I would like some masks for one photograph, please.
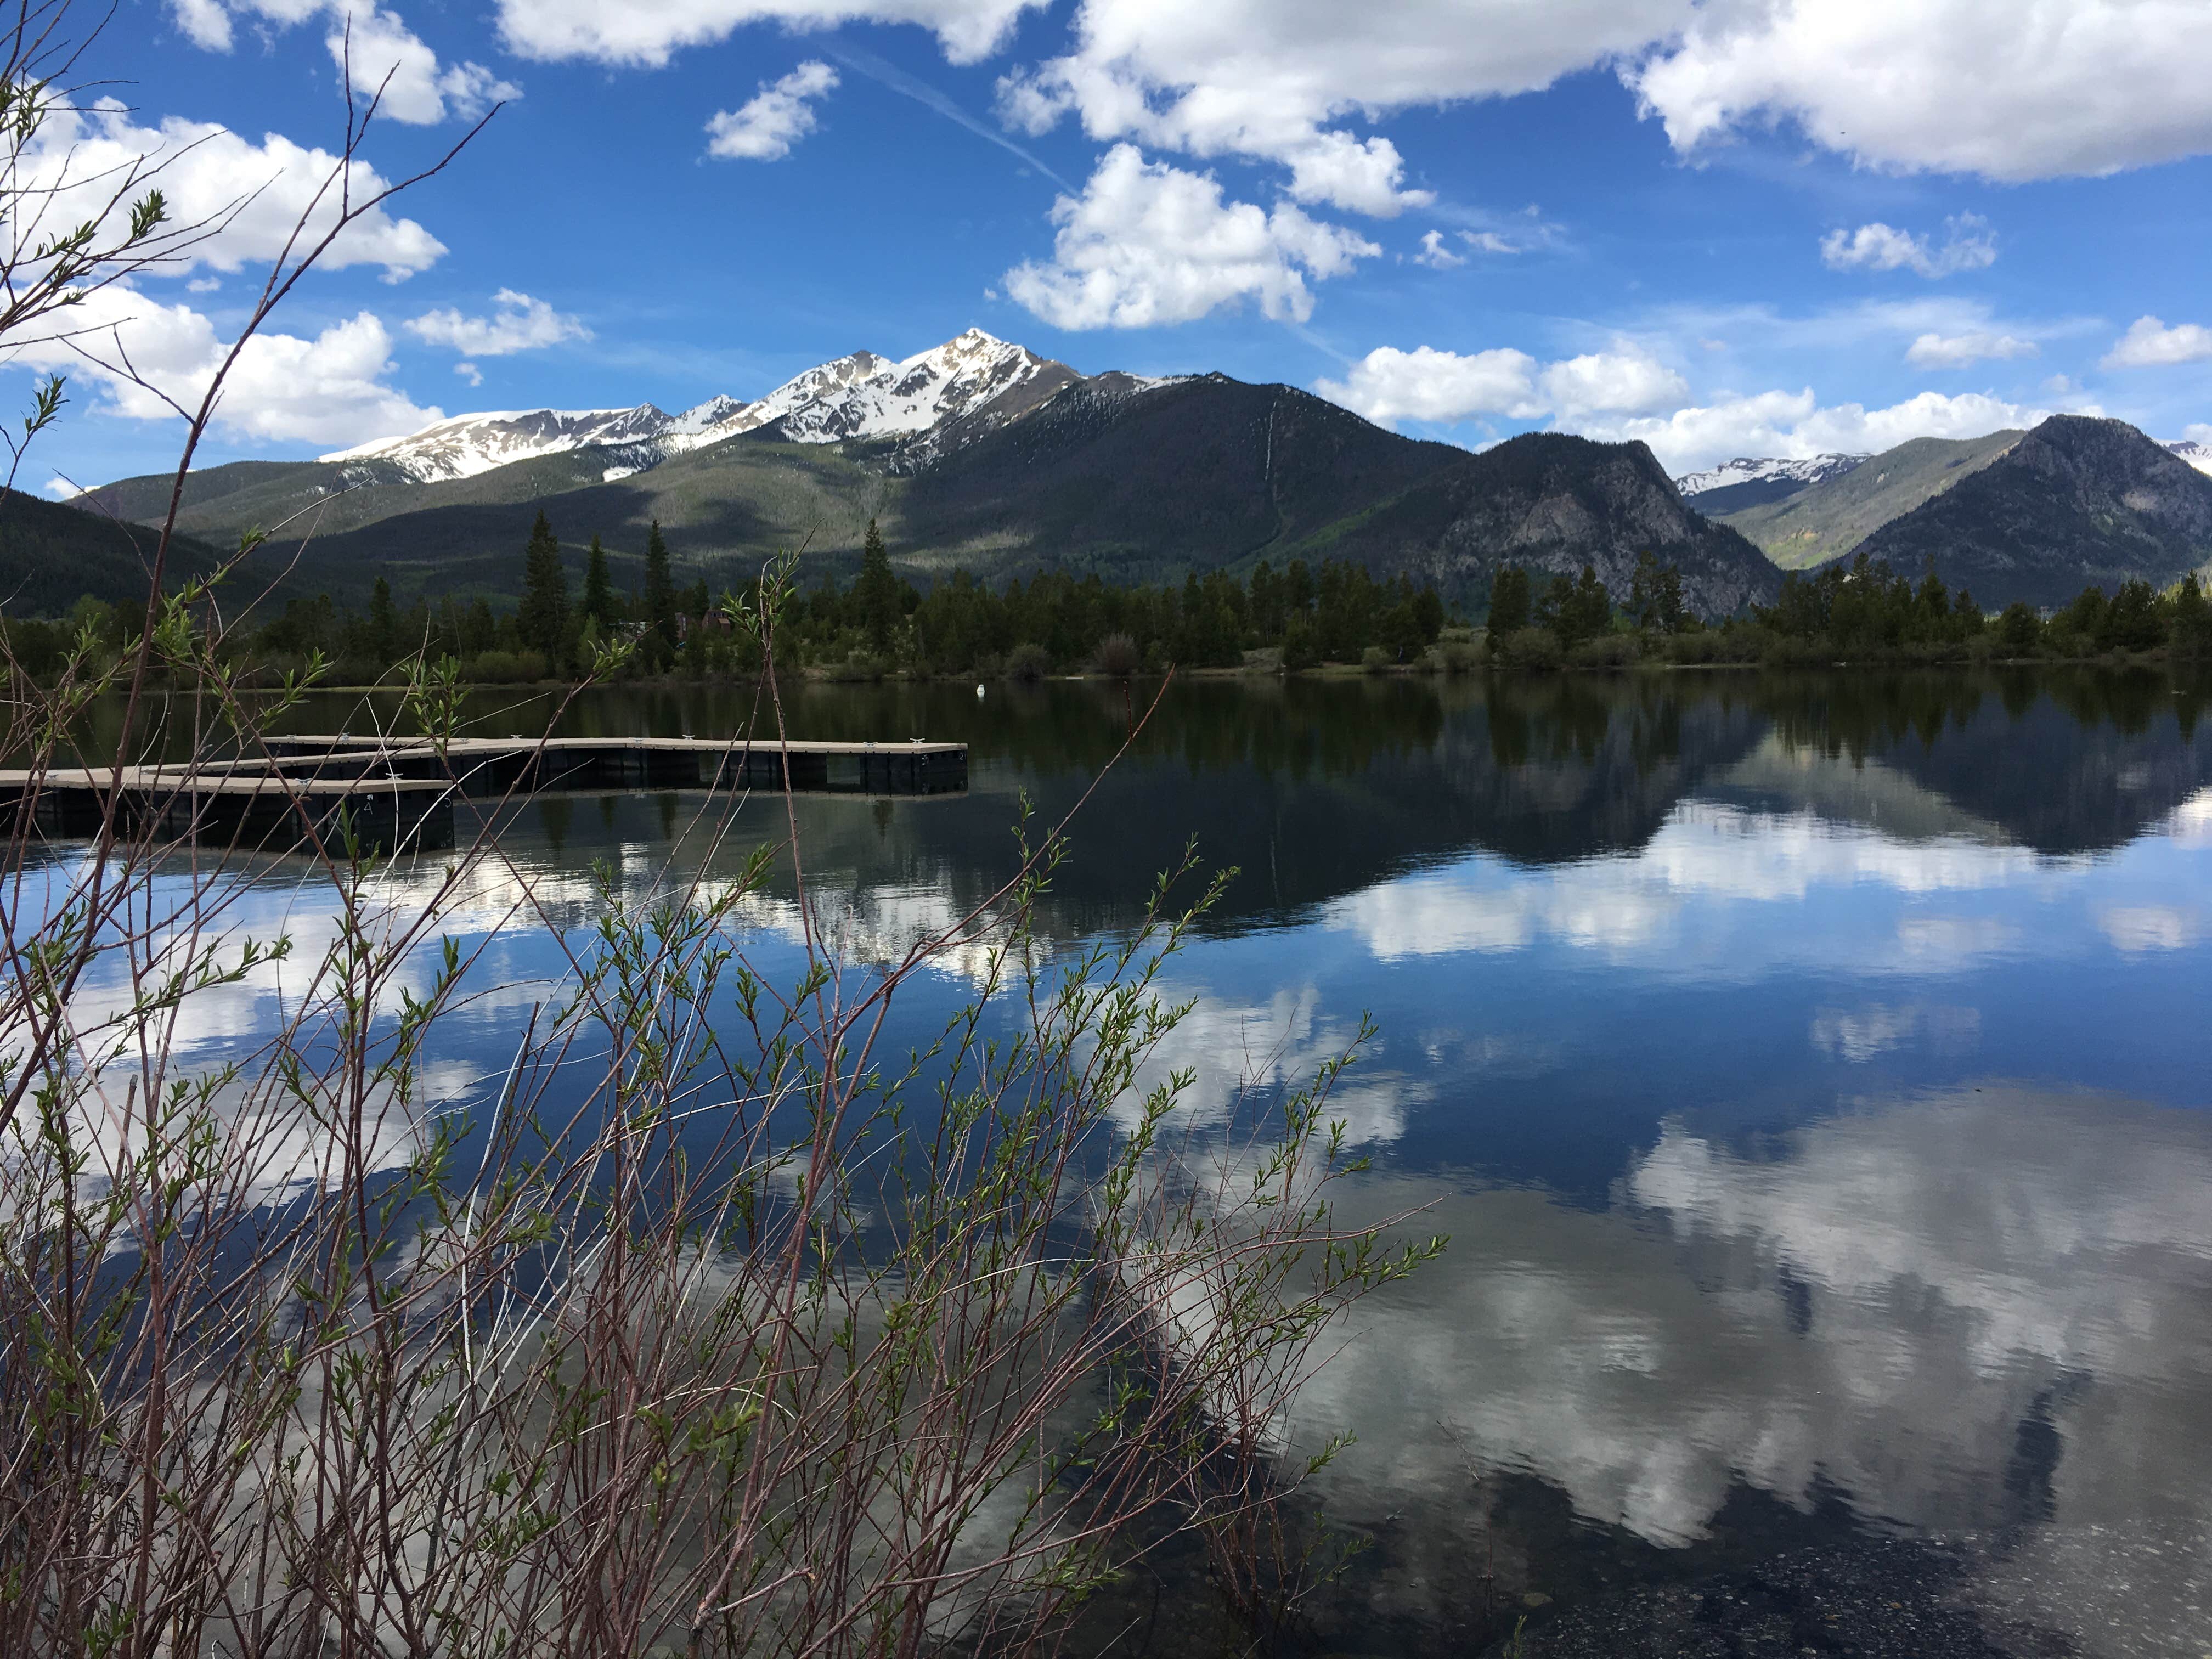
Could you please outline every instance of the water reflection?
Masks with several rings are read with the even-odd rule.
[[[1482,1536],[1500,1475],[1531,1475],[1565,1493],[1577,1516],[1663,1547],[1705,1539],[1734,1491],[1747,1484],[1806,1512],[1840,1497],[1862,1516],[1925,1529],[2035,1522],[2106,1526],[2160,1515],[2205,1518],[2212,1447],[2199,1430],[2212,1408],[2212,1118],[2110,1097],[1992,1085],[1861,1108],[1747,1149],[1733,1149],[1674,1121],[1630,1163],[1611,1204],[1592,1211],[1516,1188],[1453,1193],[1436,1212],[1455,1237],[1453,1267],[1362,1309],[1357,1332],[1301,1404],[1301,1435],[1356,1427],[1362,1443],[1328,1474],[1325,1501],[1350,1524]],[[1387,1561],[1363,1594],[1407,1594]],[[1377,1201],[1404,1200],[1419,1183],[1393,1181]]]
[[[1947,835],[2048,856],[2113,849],[2140,836],[2212,781],[2212,738],[2198,720],[2206,688],[2148,677],[2065,673],[2045,676],[1564,677],[1525,681],[1214,682],[1177,686],[1133,739],[1146,691],[1094,684],[1000,688],[980,703],[967,687],[793,687],[787,705],[794,734],[835,739],[916,736],[969,742],[974,763],[968,797],[866,810],[836,802],[806,804],[805,830],[826,866],[880,879],[928,879],[964,898],[1012,868],[1012,818],[1026,794],[1041,823],[1060,819],[1127,742],[1129,754],[1099,789],[1077,832],[1083,854],[1060,884],[1065,924],[1077,933],[1110,924],[1195,833],[1209,861],[1241,869],[1223,926],[1273,921],[1404,872],[1480,849],[1539,866],[1643,849],[1692,798],[1772,813],[1800,810],[1908,842]],[[563,734],[727,732],[754,715],[750,696],[707,687],[580,697],[561,716]],[[290,730],[364,729],[398,713],[335,695],[309,699],[283,722]],[[550,698],[484,693],[471,710],[485,731],[536,730],[554,711]],[[623,836],[665,841],[690,816],[672,795],[622,801]],[[615,826],[554,801],[545,823],[556,845],[604,843]]]
[[[1443,1264],[1371,1306],[1307,1399],[1298,1432],[1359,1434],[1322,1491],[1328,1516],[1380,1546],[1342,1589],[1344,1629],[1385,1619],[1399,1648],[1445,1650],[1473,1632],[1472,1585],[1573,1599],[1635,1563],[1691,1571],[1712,1547],[1773,1548],[1810,1528],[2102,1528],[2162,1516],[2212,1527],[2212,1115],[2203,1111],[2212,1046],[2212,746],[2201,687],[2142,675],[1561,678],[1541,681],[1186,685],[1132,738],[1136,700],[1118,688],[805,688],[788,700],[800,736],[961,738],[973,746],[964,798],[798,803],[811,907],[781,872],[745,912],[769,950],[791,951],[809,930],[858,965],[889,961],[982,905],[1014,870],[1021,803],[1049,824],[1097,784],[1042,915],[1048,940],[1126,928],[1152,878],[1195,836],[1202,860],[1243,872],[1166,989],[1197,1005],[1154,1066],[1196,1073],[1183,1110],[1201,1128],[1255,1118],[1376,1015],[1382,1033],[1335,1098],[1352,1143],[1375,1157],[1374,1213],[1432,1199],[1455,1247]],[[455,904],[446,929],[471,945],[501,930],[444,1074],[457,1101],[510,1052],[517,1012],[565,973],[563,933],[589,930],[598,860],[627,892],[730,872],[756,842],[782,837],[781,804],[750,802],[719,846],[698,829],[702,797],[640,794],[537,802]],[[577,733],[731,730],[739,701],[698,689],[584,699],[567,716]],[[280,1017],[290,992],[273,969],[216,1000],[190,1039],[210,1054]],[[981,956],[955,950],[915,993],[908,1018],[920,1036],[976,982]],[[232,913],[239,927],[319,925],[298,878],[267,880]],[[386,874],[395,904],[441,877],[428,863]],[[543,716],[511,698],[478,711],[505,732]],[[302,731],[361,722],[329,704],[295,716]]]

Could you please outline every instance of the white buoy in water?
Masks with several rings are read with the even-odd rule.
[[[975,689],[976,696],[980,701],[985,697],[985,686],[979,683]]]

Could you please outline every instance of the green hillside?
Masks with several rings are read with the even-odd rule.
[[[0,612],[16,617],[59,617],[85,595],[106,601],[143,604],[148,596],[149,574],[158,537],[151,528],[13,491],[0,494]],[[167,586],[210,572],[220,561],[216,548],[194,538],[180,536],[172,544],[167,568]]]
[[[519,591],[521,549],[538,510],[547,510],[576,569],[593,534],[609,548],[617,583],[629,583],[640,572],[647,527],[657,516],[686,568],[709,572],[804,542],[854,548],[870,513],[895,514],[895,483],[856,464],[841,447],[795,445],[748,434],[610,483],[602,477],[614,458],[593,447],[528,459],[463,479],[412,483],[386,464],[302,463],[247,472],[227,467],[234,489],[203,488],[183,518],[192,528],[229,538],[252,526],[273,530],[267,556],[294,567],[296,587],[356,599],[382,574],[403,601],[450,593],[512,599]],[[127,480],[88,497],[136,507],[149,500],[144,480]]]
[[[2018,430],[2004,430],[1978,440],[1917,439],[1878,455],[1847,472],[1803,489],[1783,500],[1718,515],[1717,520],[1741,532],[1784,569],[1807,569],[1850,552],[1884,525],[1915,509],[2000,457],[2024,435]]]
[[[684,572],[732,580],[782,547],[806,547],[808,568],[850,574],[867,520],[878,520],[901,567],[921,579],[963,567],[993,581],[1045,565],[1139,581],[1234,564],[1379,500],[1465,452],[1402,438],[1292,387],[1248,386],[1217,375],[1133,396],[1110,385],[1077,385],[1035,413],[918,465],[893,444],[793,444],[764,428],[608,483],[609,452],[589,448],[514,464],[465,479],[416,484],[377,480],[345,489],[350,462],[240,471],[197,489],[188,523],[223,536],[292,520],[270,544],[273,556],[297,559],[297,586],[348,598],[386,575],[402,600],[453,592],[513,599],[532,520],[544,508],[577,569],[594,534],[611,550],[617,583],[629,583],[651,521],[658,518]],[[150,481],[129,480],[96,494],[118,507],[155,510]]]

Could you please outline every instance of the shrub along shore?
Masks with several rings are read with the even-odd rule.
[[[2015,603],[1994,616],[1928,571],[1917,582],[1865,557],[1784,577],[1776,603],[1720,620],[1700,617],[1686,605],[1680,572],[1644,553],[1625,595],[1611,593],[1588,564],[1577,579],[1503,565],[1475,617],[1450,613],[1433,586],[1376,577],[1355,562],[1257,562],[1243,579],[1218,571],[1154,587],[1048,571],[993,589],[959,569],[925,591],[896,575],[872,522],[859,574],[844,586],[828,574],[786,607],[779,672],[835,681],[1156,675],[1164,672],[1436,673],[1711,665],[1848,666],[2212,658],[2212,608],[2194,574],[2162,592],[2133,580],[2110,595],[2094,585],[2054,614]],[[381,578],[365,611],[296,597],[259,628],[230,631],[237,672],[270,685],[315,668],[323,684],[377,685],[416,654],[454,662],[459,680],[483,685],[572,682],[615,640],[632,642],[623,675],[637,681],[748,679],[760,669],[758,647],[738,621],[759,602],[757,583],[715,593],[703,580],[679,587],[658,524],[650,530],[644,589],[617,594],[599,541],[591,544],[581,592],[572,599],[556,536],[541,512],[525,553],[521,601],[501,611],[483,596],[398,606]],[[0,627],[18,671],[41,678],[85,635],[119,656],[144,628],[143,611],[87,598],[64,620],[6,619]]]

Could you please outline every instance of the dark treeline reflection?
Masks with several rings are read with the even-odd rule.
[[[986,895],[1015,865],[1013,828],[1025,797],[1036,827],[1058,822],[1097,781],[1054,890],[1055,923],[1075,933],[1119,924],[1194,836],[1204,864],[1240,870],[1218,927],[1273,924],[1405,870],[1480,851],[1540,865],[1640,851],[1688,797],[1769,812],[1803,812],[1905,838],[1959,834],[2056,855],[2111,849],[2142,833],[2212,777],[2203,714],[2209,684],[2148,672],[2056,672],[1568,675],[1431,679],[1201,681],[1172,685],[1146,720],[1157,683],[1057,682],[988,690],[948,684],[797,685],[785,691],[784,718],[793,736],[846,740],[954,739],[971,745],[971,789],[956,799],[802,801],[801,821],[814,868],[849,886],[933,888],[956,905]],[[478,693],[470,714],[480,732],[728,737],[754,716],[753,697],[725,687],[592,692],[568,700],[508,692]],[[675,839],[701,816],[696,797],[645,794],[590,802],[541,798],[521,828],[544,836],[556,863],[590,860],[613,844]],[[397,703],[336,697],[311,701],[287,719],[290,729],[363,731],[399,724]],[[781,836],[781,808],[755,800],[740,817],[740,843]],[[184,742],[191,711],[181,702],[167,713],[167,744]]]

